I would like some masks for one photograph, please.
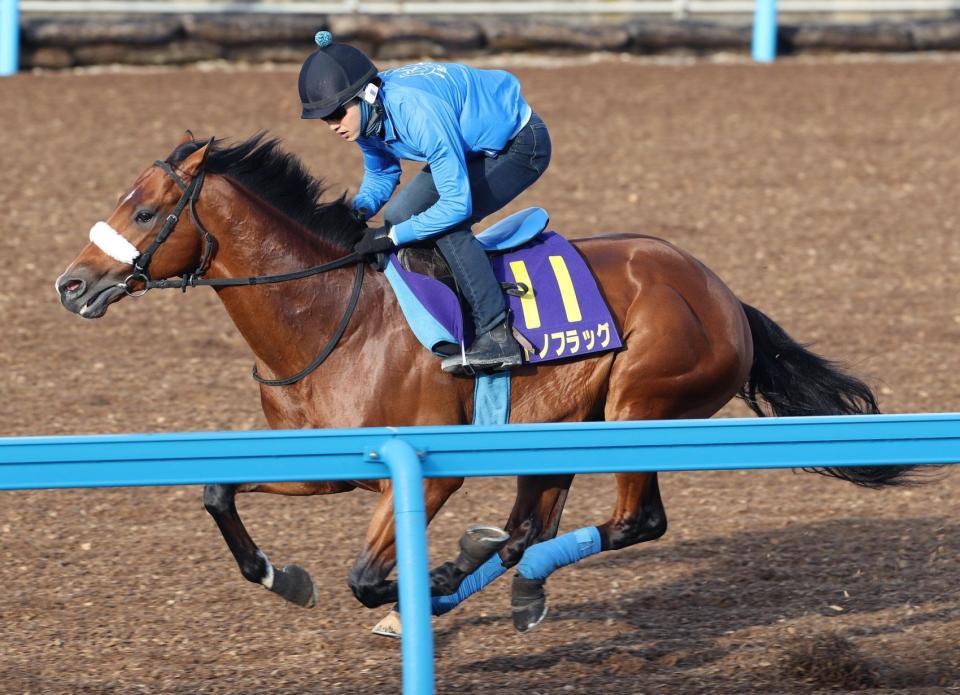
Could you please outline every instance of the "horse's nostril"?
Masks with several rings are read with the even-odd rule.
[[[61,285],[61,292],[65,294],[75,294],[82,290],[84,286],[84,281],[77,279],[72,279]]]

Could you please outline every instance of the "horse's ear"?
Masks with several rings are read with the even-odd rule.
[[[194,135],[191,130],[187,129],[184,132],[178,144],[178,147],[188,143],[194,142],[196,139]]]
[[[215,138],[211,137],[206,143],[191,154],[178,164],[177,168],[184,173],[191,176],[195,174],[202,169],[207,157],[214,142]]]

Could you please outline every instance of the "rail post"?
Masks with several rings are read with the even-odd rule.
[[[19,47],[19,15],[18,0],[0,0],[0,76],[7,76],[15,74],[18,69]]]
[[[752,56],[755,61],[763,63],[770,63],[775,60],[777,45],[777,0],[756,0],[755,5],[752,41]]]
[[[417,452],[410,444],[400,439],[391,439],[381,446],[374,459],[380,458],[390,471],[393,486],[395,531],[401,621],[403,632],[401,649],[403,665],[402,681],[404,695],[431,695],[434,691],[434,666],[427,551],[427,533],[422,470]]]

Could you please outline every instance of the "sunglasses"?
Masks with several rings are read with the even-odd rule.
[[[346,114],[346,110],[345,106],[341,105],[334,111],[321,119],[326,122],[336,122],[340,121],[344,118]]]

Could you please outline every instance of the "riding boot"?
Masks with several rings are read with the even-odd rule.
[[[522,365],[522,349],[512,335],[508,318],[500,323],[476,338],[470,348],[460,355],[454,355],[446,358],[441,362],[442,371],[457,374],[473,374],[479,371],[499,371]]]

